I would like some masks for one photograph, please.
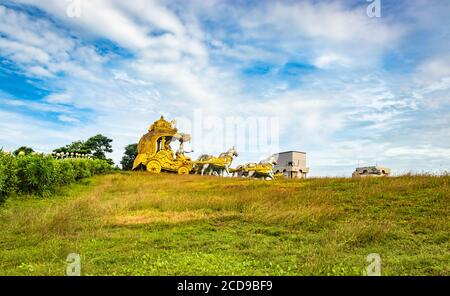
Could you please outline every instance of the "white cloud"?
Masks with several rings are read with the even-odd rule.
[[[63,122],[74,123],[79,123],[80,121],[80,120],[74,117],[73,117],[66,115],[59,115],[58,117],[58,121],[59,120]]]
[[[272,41],[271,46],[279,47],[289,53],[296,52],[301,53],[305,51],[312,52],[319,67],[329,65],[333,62],[348,66],[365,67],[378,65],[378,60],[384,51],[395,47],[401,39],[408,31],[408,27],[387,17],[380,19],[372,19],[366,16],[366,3],[350,8],[337,1],[316,2],[312,1],[300,1],[298,2],[269,2],[241,15],[241,25],[245,28],[250,39],[257,39]],[[359,61],[356,63],[350,63],[348,56]],[[331,50],[331,54],[323,53]]]
[[[127,83],[133,85],[150,85],[150,83],[142,80],[130,78],[126,72],[115,72],[114,75],[114,79],[119,81]]]
[[[314,38],[323,38],[327,40],[342,42],[360,42],[384,45],[397,39],[401,33],[401,29],[397,27],[390,27],[386,24],[376,22],[365,15],[363,6],[352,9],[345,8],[337,2],[314,3],[304,1],[291,5],[278,2],[269,4],[266,11],[267,12],[271,11],[266,16],[267,23],[282,30],[289,28],[291,32],[293,31]]]
[[[49,103],[61,104],[65,104],[72,103],[73,101],[72,97],[70,94],[66,93],[54,93],[49,95],[43,100]]]
[[[49,57],[47,53],[41,49],[19,43],[14,41],[6,40],[2,38],[0,41],[0,49],[4,56],[8,57],[20,63],[31,63],[35,62],[40,63],[46,63],[49,61]]]
[[[25,13],[4,7],[0,5],[0,31],[5,37],[0,38],[0,54],[15,62],[19,66],[30,76],[35,77],[52,77],[59,73],[63,73],[95,81],[97,76],[95,72],[101,70],[101,64],[105,62],[105,58],[99,56],[93,49],[76,42],[69,36],[67,32],[54,26],[50,21],[43,19],[38,19],[31,17]]]
[[[82,1],[81,10],[81,17],[69,17],[67,12],[70,2],[54,0],[46,1],[24,0],[20,0],[16,2],[27,4],[31,4],[40,8],[56,16],[62,21],[79,28],[83,29],[87,32],[91,32],[102,36],[133,48],[141,48],[147,46],[148,40],[145,27],[138,27],[133,23],[122,13],[114,8],[111,4],[112,2],[103,0],[91,1]]]
[[[419,71],[423,73],[424,75],[430,79],[440,79],[445,77],[450,76],[450,55],[446,56],[440,57],[434,58],[425,62],[419,67]]]
[[[67,1],[20,0],[14,2],[32,4],[52,16],[52,21],[0,6],[0,31],[5,37],[0,39],[0,55],[14,62],[28,76],[41,78],[52,93],[38,102],[23,101],[20,97],[1,101],[5,109],[20,109],[56,113],[64,131],[58,130],[58,122],[48,126],[40,120],[1,110],[5,120],[15,120],[14,124],[0,123],[0,133],[12,136],[5,142],[37,145],[39,149],[48,149],[102,132],[114,139],[114,160],[118,163],[124,146],[137,141],[148,125],[162,113],[170,118],[178,116],[191,117],[194,109],[202,109],[205,114],[219,116],[244,116],[279,117],[283,149],[308,150],[313,167],[331,165],[348,171],[348,166],[353,166],[356,158],[369,162],[385,161],[388,166],[411,140],[397,135],[414,123],[422,136],[415,134],[415,145],[425,162],[427,158],[422,146],[431,141],[437,148],[431,152],[436,154],[450,144],[447,139],[437,143],[431,134],[445,135],[445,122],[435,123],[423,101],[439,97],[441,103],[448,99],[448,59],[438,55],[423,62],[415,76],[386,73],[382,68],[384,54],[392,49],[400,50],[403,36],[415,29],[386,17],[379,20],[369,19],[365,14],[365,6],[349,7],[332,2],[318,3],[314,1],[258,3],[255,7],[240,7],[221,1],[204,3],[166,2],[136,0],[127,2],[116,0],[83,1],[81,18],[70,18],[66,16]],[[255,61],[261,61],[281,66],[292,60],[314,64],[319,70],[285,80],[278,78],[244,78],[241,69]],[[95,47],[98,40],[107,40],[130,53],[125,59],[116,53],[101,54]],[[249,154],[243,153],[238,159],[251,161]],[[82,115],[86,110],[93,116],[85,120]],[[35,134],[27,139],[26,130]],[[38,139],[38,135],[45,135],[46,140]],[[207,18],[208,26],[200,23]],[[319,174],[328,174],[324,169]],[[11,130],[18,130],[13,136]]]
[[[327,53],[317,57],[313,63],[316,67],[321,68],[327,68],[333,65],[337,65],[347,67],[351,65],[351,61],[349,58],[335,54],[336,53]]]
[[[432,157],[433,158],[450,158],[450,148],[446,148],[427,146],[420,146],[418,147],[396,147],[387,149],[384,153],[386,156],[393,157],[421,158],[425,157],[426,158]]]

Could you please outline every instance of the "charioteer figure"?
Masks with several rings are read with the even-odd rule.
[[[184,144],[185,142],[189,142],[191,138],[190,139],[190,135],[182,133],[180,136],[179,142],[180,142],[179,148],[176,153],[176,158],[182,160],[191,160],[191,158],[190,157],[185,155],[185,154],[194,152],[193,150],[187,151],[184,150]]]
[[[170,145],[170,140],[166,140],[164,136],[163,139],[163,144],[164,150],[168,152],[171,157],[169,158],[174,159],[174,153]]]

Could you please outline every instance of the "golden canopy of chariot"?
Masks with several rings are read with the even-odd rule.
[[[138,154],[133,163],[133,170],[137,169],[142,166],[144,166],[148,172],[159,173],[162,171],[176,172],[179,174],[188,174],[193,168],[193,163],[190,158],[184,155],[183,146],[183,142],[190,140],[190,136],[186,134],[178,133],[175,123],[166,121],[162,115],[161,118],[152,124],[149,128],[147,133],[141,137],[137,148]],[[180,140],[180,148],[175,154],[170,145],[173,140]]]

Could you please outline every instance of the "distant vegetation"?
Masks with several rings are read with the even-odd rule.
[[[48,195],[55,192],[58,187],[72,183],[83,178],[91,177],[96,174],[106,173],[111,170],[111,166],[106,160],[98,159],[67,159],[55,160],[53,157],[40,154],[24,154],[18,152],[16,156],[0,151],[0,202],[4,200],[9,196],[15,194],[35,194],[39,196]]]
[[[131,170],[133,166],[134,159],[135,159],[138,153],[137,150],[137,145],[139,144],[131,144],[125,147],[124,156],[123,156],[121,161],[122,169],[125,170]]]
[[[19,148],[14,151],[13,154],[14,156],[23,155],[29,155],[35,152],[34,151],[32,148],[24,146],[23,146]]]
[[[73,142],[63,147],[54,149],[51,156],[35,152],[32,148],[24,146],[17,149],[11,154],[0,149],[0,203],[4,201],[8,196],[16,194],[29,194],[42,196],[54,193],[56,189],[64,185],[70,184],[81,179],[108,172],[112,170],[113,160],[106,157],[106,153],[113,152],[111,144],[113,140],[105,136],[99,134],[89,138],[85,141],[81,140]]]
[[[111,142],[112,144],[113,140],[103,135],[99,134],[89,138],[85,141],[80,140],[59,148],[53,150],[53,152],[58,153],[74,153],[87,154],[92,156],[93,158],[105,160],[112,165],[114,162],[106,157],[106,153],[110,153],[113,152]]]
[[[381,275],[450,275],[450,242],[448,238],[450,207],[450,176],[412,176],[361,179],[333,178],[263,181],[259,180],[168,174],[152,175],[145,172],[126,172],[93,177],[70,186],[64,191],[46,199],[11,197],[0,209],[0,275],[63,275],[67,265],[66,258],[69,253],[80,253],[83,275],[363,275],[366,270],[368,253],[378,253],[381,257]]]

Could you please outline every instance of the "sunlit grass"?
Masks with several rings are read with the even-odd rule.
[[[82,256],[82,274],[87,275],[232,275],[362,275],[367,265],[366,256],[370,253],[380,253],[382,260],[382,274],[387,275],[449,275],[450,250],[449,235],[450,177],[414,176],[368,179],[325,178],[321,179],[263,181],[242,179],[138,173],[124,173],[96,177],[83,184],[77,184],[52,198],[13,197],[0,207],[0,275],[64,275],[67,256],[72,251]]]

